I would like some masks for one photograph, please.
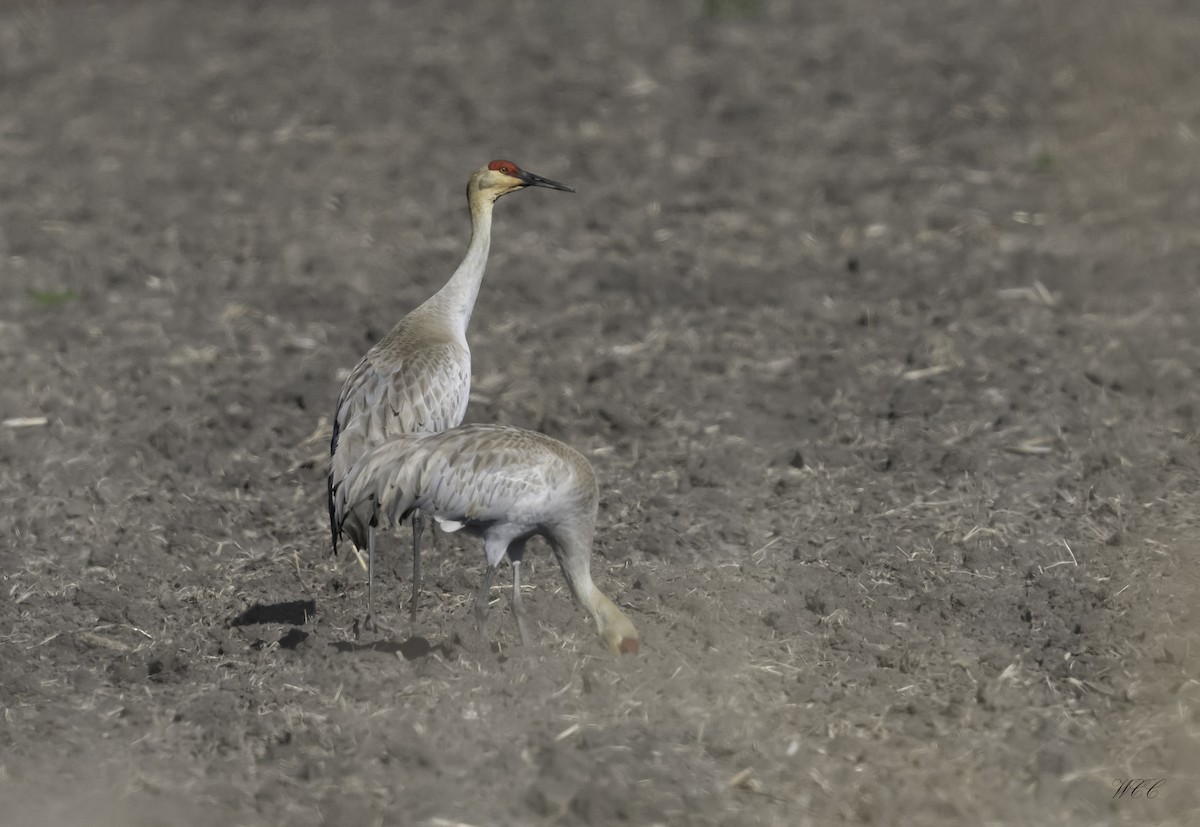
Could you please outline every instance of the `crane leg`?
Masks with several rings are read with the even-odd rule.
[[[479,591],[476,597],[474,608],[474,612],[479,630],[482,636],[484,632],[486,622],[489,611],[490,591],[492,583],[496,570],[496,566],[488,565]]]
[[[525,609],[520,590],[520,570],[521,562],[518,558],[512,561],[513,577],[512,609],[517,625],[519,635],[522,645],[529,646],[530,639],[527,628]]]
[[[422,513],[418,510],[412,514],[413,538],[413,561],[412,594],[410,608],[410,622],[415,623],[417,618],[418,600],[421,586],[420,549],[420,541],[424,525],[424,519]]]

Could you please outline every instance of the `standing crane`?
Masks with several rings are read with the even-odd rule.
[[[463,260],[445,286],[400,321],[359,362],[341,388],[333,423],[328,489],[333,549],[335,554],[342,530],[334,516],[334,501],[352,466],[370,447],[398,434],[439,432],[459,425],[464,418],[470,392],[471,360],[466,333],[484,273],[490,246],[494,202],[505,194],[534,185],[573,193],[574,189],[523,170],[510,161],[495,160],[472,174],[466,187],[472,225],[471,240]],[[415,622],[420,586],[420,541],[423,525],[419,510],[413,513],[413,572],[411,618]],[[352,537],[357,549],[368,548],[368,612],[365,625],[370,628],[373,607],[374,529]]]
[[[498,565],[507,554],[513,569],[512,609],[523,645],[530,639],[520,587],[521,565],[527,540],[536,534],[547,538],[573,596],[591,615],[606,647],[615,654],[639,652],[639,635],[629,618],[592,583],[590,565],[599,497],[597,479],[589,462],[573,448],[540,433],[495,424],[471,424],[436,433],[403,435],[390,438],[363,454],[334,493],[333,507],[334,532],[344,532],[360,547],[378,527],[397,525],[413,514],[426,513],[446,531],[464,530],[483,539],[487,566],[473,609],[481,631],[484,635],[492,582]]]

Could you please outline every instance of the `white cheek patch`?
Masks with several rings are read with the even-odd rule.
[[[465,526],[465,523],[458,521],[439,518],[434,517],[441,531],[448,533],[452,533],[461,529]]]

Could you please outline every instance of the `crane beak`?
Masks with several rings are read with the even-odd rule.
[[[576,192],[573,188],[552,180],[525,171],[521,171],[517,178],[522,181],[525,186],[539,186],[569,192]]]

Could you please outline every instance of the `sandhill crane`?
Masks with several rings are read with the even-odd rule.
[[[334,499],[353,463],[370,447],[396,434],[439,432],[462,423],[469,399],[471,360],[466,333],[483,276],[490,247],[493,205],[500,196],[532,185],[570,192],[574,189],[523,170],[510,161],[495,160],[472,174],[466,187],[473,231],[465,257],[447,283],[435,294],[401,320],[355,367],[341,388],[334,417],[328,483],[328,494],[334,554],[341,534],[334,513]],[[413,572],[411,618],[415,622],[420,585],[420,542],[422,523],[419,510],[413,515]],[[368,549],[368,611],[366,625],[370,627],[373,605],[374,532],[369,530],[364,542]],[[355,536],[356,548],[364,548],[363,537]]]
[[[334,494],[334,531],[343,531],[358,545],[368,541],[375,528],[397,525],[410,515],[424,511],[448,531],[461,529],[483,538],[487,567],[475,603],[475,613],[482,634],[488,612],[490,588],[497,567],[507,553],[513,568],[512,608],[522,643],[530,641],[520,589],[520,567],[528,538],[543,535],[553,550],[573,596],[590,613],[607,648],[614,653],[638,653],[640,640],[632,621],[591,581],[590,564],[599,496],[596,475],[587,460],[571,447],[539,433],[501,425],[471,424],[432,434],[415,434],[392,437],[366,452],[354,465]]]

